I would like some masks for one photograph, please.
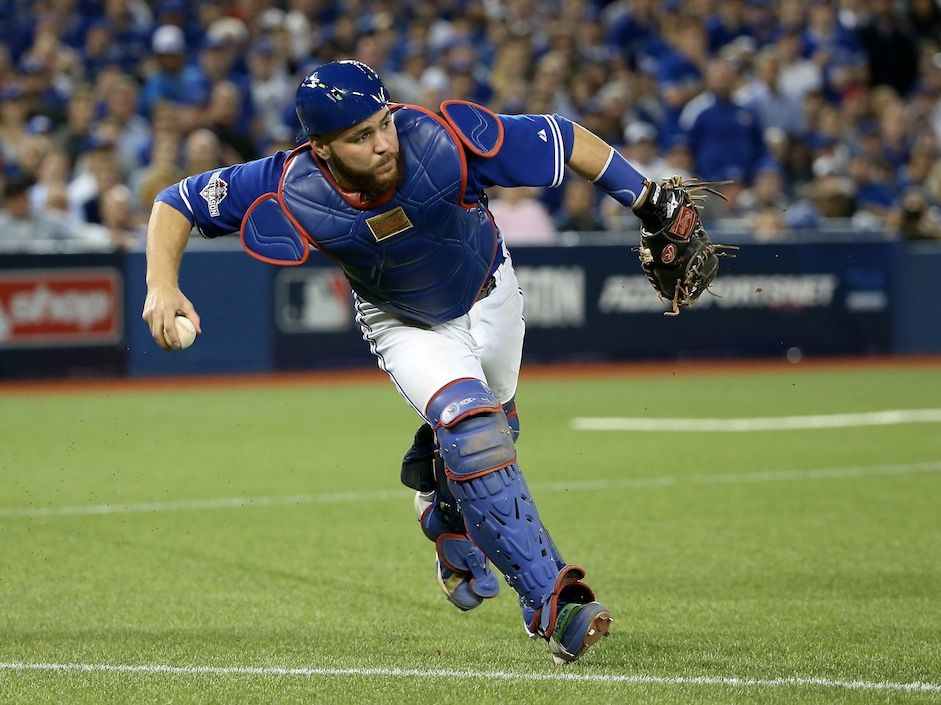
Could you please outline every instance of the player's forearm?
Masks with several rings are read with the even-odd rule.
[[[574,131],[574,139],[572,152],[567,165],[580,176],[590,181],[594,181],[601,173],[607,163],[611,146],[591,132],[577,123],[573,123]]]
[[[155,202],[148,226],[146,249],[146,258],[147,262],[146,279],[148,287],[162,286],[164,285],[177,287],[180,263],[190,235],[192,224],[185,216],[174,208],[162,202]]]
[[[597,185],[622,204],[632,208],[641,201],[646,189],[647,180],[615,149],[593,133],[578,124],[574,124],[574,141],[571,155],[567,163],[577,174]]]

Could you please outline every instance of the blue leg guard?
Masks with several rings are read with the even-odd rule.
[[[558,573],[565,565],[541,521],[522,474],[517,465],[513,434],[501,405],[480,380],[464,379],[451,384],[440,392],[429,404],[427,416],[436,429],[440,449],[450,488],[464,517],[467,533],[504,575],[507,581],[520,595],[521,605],[536,610],[543,604],[552,591]]]
[[[426,417],[435,428],[449,488],[464,519],[467,533],[504,575],[507,581],[518,593],[526,629],[532,637],[546,639],[555,663],[573,662],[609,631],[611,617],[606,608],[595,600],[592,590],[580,580],[586,575],[579,566],[567,566],[542,523],[521,471],[516,462],[515,437],[504,408],[481,381],[464,378],[448,385],[429,404]]]
[[[467,535],[462,524],[456,531],[451,529],[448,510],[441,508],[449,503],[438,493],[416,494],[416,510],[419,514],[422,529],[428,538],[435,542],[438,581],[448,600],[460,609],[466,611],[479,606],[484,599],[495,597],[498,593],[499,585],[486,557]]]
[[[402,483],[417,490],[414,506],[423,532],[436,545],[436,576],[439,584],[449,601],[460,609],[466,611],[479,606],[484,599],[498,595],[499,583],[485,556],[467,535],[463,518],[458,510],[456,501],[448,488],[431,427],[425,424],[417,431],[413,444],[403,460]]]

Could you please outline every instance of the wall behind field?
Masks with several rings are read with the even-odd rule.
[[[941,308],[934,299],[936,273],[941,270],[941,244],[841,237],[794,243],[743,244],[737,259],[723,261],[713,292],[677,318],[669,317],[641,273],[631,248],[620,244],[514,248],[512,257],[525,297],[527,328],[524,357],[541,362],[941,353]],[[156,348],[140,315],[145,293],[143,253],[0,255],[0,379],[95,374],[142,376],[361,367],[375,365],[353,319],[351,296],[343,276],[323,257],[313,257],[309,267],[278,268],[256,262],[237,249],[237,241],[195,244],[182,263],[181,286],[201,314],[204,333],[188,351],[170,354]]]

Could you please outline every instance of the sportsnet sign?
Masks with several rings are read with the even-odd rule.
[[[123,315],[121,275],[115,268],[72,270],[30,270],[0,273],[0,348],[19,347],[59,347],[83,345],[102,345],[114,343],[121,339],[123,330]]]

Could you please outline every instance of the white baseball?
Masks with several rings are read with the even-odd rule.
[[[185,349],[191,346],[197,337],[197,333],[194,324],[185,316],[178,315],[174,318],[177,331],[181,344],[181,349]]]

